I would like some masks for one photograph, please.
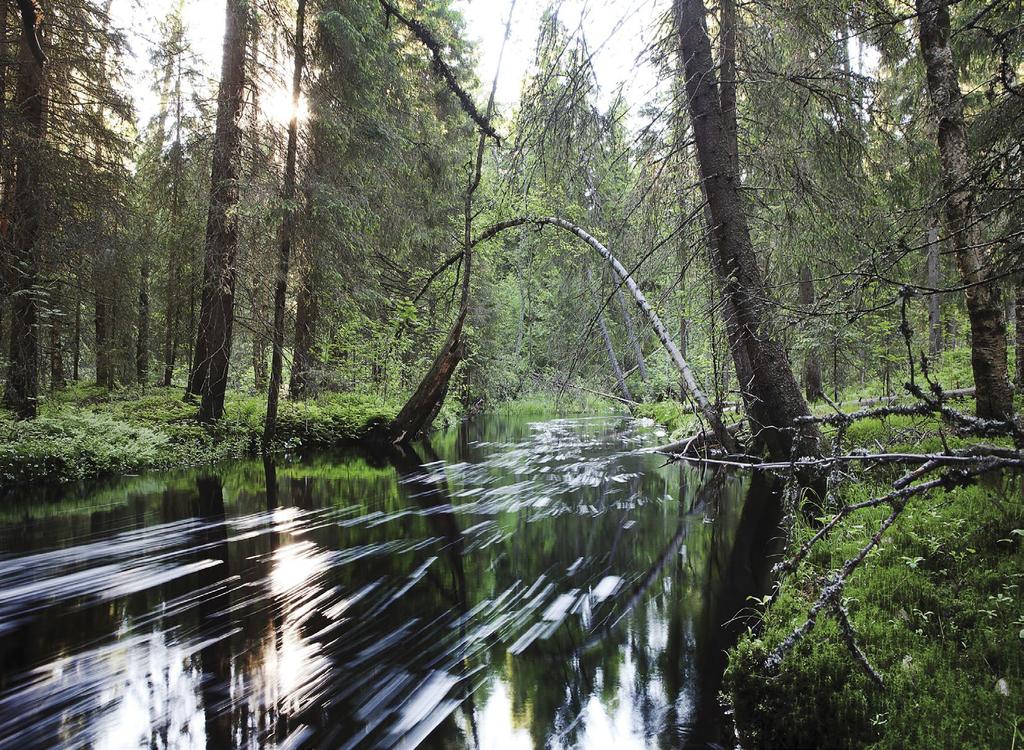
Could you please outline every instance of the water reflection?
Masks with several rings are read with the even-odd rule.
[[[0,513],[0,655],[0,747],[240,747],[631,748],[729,745],[718,694],[725,651],[740,626],[733,616],[766,584],[778,518],[775,495],[759,480],[663,465],[660,458],[637,450],[652,438],[633,421],[605,418],[539,422],[485,418],[412,449],[377,456],[335,455],[282,464],[242,462],[211,471],[124,480],[48,503],[25,501]]]

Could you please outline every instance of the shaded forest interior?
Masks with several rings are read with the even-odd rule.
[[[472,43],[462,5],[452,0],[230,0],[202,5],[225,20],[218,73],[211,76],[186,22],[186,0],[148,4],[155,21],[142,48],[121,24],[113,0],[14,0],[0,4],[0,345],[3,359],[3,482],[82,478],[356,440],[401,444],[501,403],[533,398],[562,403],[595,398],[671,427],[675,441],[663,450],[681,460],[786,473],[791,503],[819,522],[791,539],[791,557],[777,572],[797,575],[853,513],[886,510],[858,548],[805,586],[806,597],[772,623],[778,643],[749,657],[764,674],[775,674],[821,620],[828,620],[863,680],[882,687],[885,672],[862,647],[843,590],[914,500],[1011,476],[1024,466],[1020,396],[1024,383],[1024,8],[1015,0],[918,0],[914,2],[675,0],[651,4],[642,53],[620,64],[649,72],[651,86],[601,81],[596,60],[611,41],[594,37],[557,2],[542,9],[536,29],[523,29],[516,1],[506,4],[483,48]],[[849,478],[882,467],[875,498],[849,498]],[[516,101],[502,101],[499,72],[480,65],[484,56],[521,79]],[[535,38],[529,59],[502,54],[509,39],[524,32]],[[921,431],[918,442],[889,427],[903,418]],[[145,48],[143,87],[128,58]],[[863,422],[886,425],[883,439],[861,433]]]

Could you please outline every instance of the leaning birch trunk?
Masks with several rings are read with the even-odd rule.
[[[649,382],[649,377],[645,359],[637,332],[635,328],[632,316],[626,303],[622,290],[623,279],[616,272],[614,278],[617,285],[616,294],[618,304],[626,327],[628,343],[632,347],[637,369],[641,379],[646,386]]]
[[[616,355],[611,337],[608,330],[603,310],[603,304],[599,293],[595,290],[594,294],[597,306],[598,325],[609,357],[609,361],[621,393],[628,401],[634,401],[625,379],[623,372]],[[594,289],[593,274],[588,265],[586,271],[588,284]]]
[[[639,309],[654,330],[679,372],[688,395],[693,399],[702,417],[707,420],[716,439],[730,452],[736,452],[736,442],[726,427],[717,411],[698,384],[693,372],[660,319],[651,307],[640,289],[629,273],[604,245],[583,229],[563,219],[555,217],[541,217],[541,218],[517,220],[496,226],[484,233],[476,242],[482,241],[508,225],[515,226],[524,223],[556,226],[574,234],[598,252],[619,276],[625,280],[626,286],[633,296]]]

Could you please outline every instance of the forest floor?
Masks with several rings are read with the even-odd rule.
[[[858,552],[868,541],[891,509],[887,506],[859,511],[816,547],[795,574],[790,575],[760,625],[744,637],[730,654],[726,691],[744,747],[1024,748],[1024,479],[1007,473],[977,485],[915,498],[845,588],[844,602],[867,660],[884,676],[884,687],[877,688],[848,651],[833,617],[820,615],[816,628],[785,657],[777,674],[766,675],[763,661],[808,615],[821,580]],[[848,435],[852,447],[940,453],[939,424],[932,418],[891,417],[853,425]],[[888,494],[897,475],[874,470],[854,472],[840,485],[838,502],[848,504]],[[801,518],[792,533],[790,556],[815,531]]]

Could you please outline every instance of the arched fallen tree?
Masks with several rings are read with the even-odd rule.
[[[701,418],[705,420],[716,440],[731,453],[738,450],[734,436],[724,423],[720,414],[700,387],[692,370],[667,330],[626,268],[599,240],[582,228],[566,220],[556,217],[518,217],[491,226],[466,245],[471,248],[496,236],[505,230],[526,225],[557,227],[573,234],[597,251],[624,282],[644,317],[654,330],[680,374],[688,395],[693,401]],[[392,424],[390,432],[393,442],[407,442],[415,438],[438,410],[447,392],[449,380],[462,356],[461,335],[466,309],[461,305],[458,317],[441,353],[424,380]]]

